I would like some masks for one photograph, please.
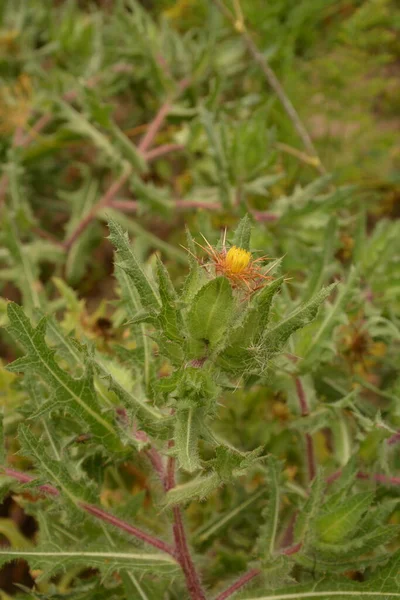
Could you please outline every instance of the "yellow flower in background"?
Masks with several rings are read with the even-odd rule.
[[[17,40],[20,34],[20,31],[15,29],[11,29],[9,30],[0,30],[0,51],[2,51],[6,54],[10,54],[14,53],[18,49],[18,45]]]
[[[194,0],[177,0],[171,7],[163,11],[165,17],[171,20],[178,20],[186,15],[193,8],[195,4]]]
[[[0,88],[0,134],[8,135],[13,133],[17,127],[25,127],[30,115],[32,102],[32,87],[30,77],[26,74],[21,74],[15,83],[9,86],[4,86]]]

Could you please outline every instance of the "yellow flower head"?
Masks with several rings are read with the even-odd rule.
[[[234,246],[232,246],[227,253],[225,259],[225,263],[226,267],[230,272],[234,274],[238,274],[244,271],[248,266],[252,257],[250,252],[241,248]]]
[[[268,270],[264,271],[262,265],[268,257],[264,256],[254,259],[250,251],[233,245],[228,251],[225,247],[225,239],[222,250],[218,250],[214,247],[204,238],[206,246],[199,245],[206,253],[211,260],[211,263],[201,263],[207,270],[210,266],[214,267],[214,273],[218,276],[223,276],[227,278],[234,289],[245,289],[251,295],[273,278],[268,275]]]

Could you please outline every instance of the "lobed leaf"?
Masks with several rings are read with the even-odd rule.
[[[90,372],[79,379],[74,378],[57,364],[54,357],[55,351],[49,348],[45,342],[46,324],[46,318],[42,318],[35,330],[21,307],[11,301],[6,308],[10,323],[8,330],[15,340],[21,344],[27,352],[25,356],[16,360],[6,367],[10,372],[30,372],[38,374],[52,392],[52,396],[47,405],[47,409],[57,409],[62,408],[74,415],[89,428],[90,433],[105,445],[115,449],[120,447],[117,431],[108,416],[102,414],[97,398],[93,383],[93,378]]]

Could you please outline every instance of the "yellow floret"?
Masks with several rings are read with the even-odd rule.
[[[246,269],[250,262],[252,256],[250,252],[241,248],[235,247],[237,246],[232,246],[227,253],[225,259],[225,263],[226,267],[231,273],[236,274],[240,273]]]

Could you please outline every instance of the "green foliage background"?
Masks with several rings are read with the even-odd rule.
[[[171,506],[182,506],[190,545],[208,597],[215,597],[251,568],[261,572],[235,598],[398,598],[400,425],[398,352],[400,335],[399,120],[400,11],[395,0],[226,1],[271,66],[314,141],[325,175],[308,153],[241,36],[208,0],[102,1],[0,0],[0,353],[0,399],[3,410],[2,465],[37,475],[36,485],[21,485],[2,475],[3,510],[0,531],[8,545],[0,549],[3,562],[2,600],[11,593],[23,598],[185,598],[188,593],[179,565],[168,554],[156,552],[81,512],[83,502],[95,504],[170,542]],[[205,261],[204,238],[221,252],[225,228],[228,241],[274,260],[273,283],[241,304],[225,277],[207,276],[192,254]],[[128,432],[123,413],[147,435],[164,459],[174,453],[166,442],[173,435],[180,480],[165,496],[146,456],[149,442]],[[61,501],[37,495],[37,484],[53,484],[61,493]],[[18,506],[35,519],[35,533],[12,516]],[[24,576],[11,570],[9,561],[19,556],[29,561]]]

